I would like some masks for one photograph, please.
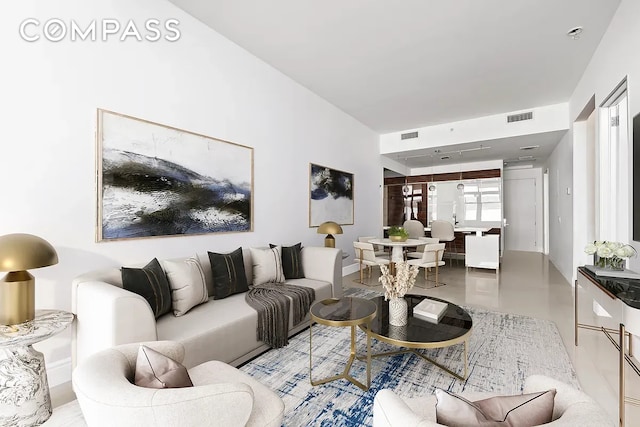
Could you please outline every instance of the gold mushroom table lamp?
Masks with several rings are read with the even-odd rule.
[[[340,225],[332,221],[328,221],[321,224],[317,230],[317,234],[327,234],[325,241],[325,247],[335,248],[335,239],[332,234],[343,234],[343,231]]]
[[[61,331],[71,324],[74,318],[74,314],[60,310],[35,310],[35,279],[27,270],[58,264],[57,252],[49,243],[39,237],[28,234],[9,234],[0,237],[0,271],[9,273],[0,280],[0,391],[0,425],[9,425],[19,427],[29,427],[41,425],[51,416],[52,410],[44,357],[42,353],[34,349],[32,345]]]
[[[34,235],[17,233],[0,236],[0,272],[9,272],[6,276],[0,279],[0,325],[14,325],[33,320],[35,316],[35,279],[27,270],[50,266],[58,263],[57,254],[53,246],[43,239]]]

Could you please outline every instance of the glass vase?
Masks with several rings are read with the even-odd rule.
[[[613,256],[609,258],[601,257],[594,253],[594,264],[597,268],[602,269],[608,270],[623,271],[625,270],[626,262],[625,258],[620,258],[616,256]]]
[[[396,326],[404,326],[407,324],[408,310],[408,306],[407,301],[403,298],[391,298],[389,301],[389,324]]]

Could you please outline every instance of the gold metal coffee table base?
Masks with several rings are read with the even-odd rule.
[[[473,320],[467,311],[453,303],[438,298],[421,295],[406,294],[404,298],[408,307],[406,324],[402,326],[393,325],[390,321],[389,302],[385,300],[383,295],[371,299],[376,305],[379,316],[372,320],[370,327],[365,331],[374,339],[390,345],[398,350],[374,354],[370,357],[380,357],[408,353],[414,354],[446,372],[455,378],[463,381],[467,379],[468,373],[468,345],[473,326]],[[445,366],[423,354],[423,350],[430,349],[447,348],[459,344],[463,344],[463,373],[453,372],[461,370]],[[446,309],[441,313],[437,322],[414,314],[414,308],[425,300],[432,300],[446,305]]]
[[[312,373],[312,325],[310,328],[310,383],[314,386],[323,384],[340,379],[345,379],[365,391],[368,391],[371,381],[371,339],[368,333],[366,335],[367,347],[366,356],[357,356],[356,351],[355,339],[356,335],[356,327],[351,325],[351,341],[350,356],[343,372],[339,374],[326,378],[318,380],[313,380]],[[366,361],[366,365],[367,379],[366,386],[349,374],[352,365],[355,359]]]
[[[416,349],[412,348],[401,350],[396,351],[373,354],[370,356],[373,358],[396,355],[399,354],[412,353],[420,357],[430,363],[439,368],[458,379],[463,381],[467,379],[468,373],[468,353],[467,342],[466,340],[463,342],[464,346],[464,371],[463,375],[458,374],[447,367],[437,362],[426,356]]]

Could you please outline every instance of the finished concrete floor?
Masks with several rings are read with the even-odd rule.
[[[465,269],[463,260],[456,260],[439,269],[439,281],[447,285],[425,290],[419,286],[433,286],[433,283],[425,283],[423,268],[419,272],[417,284],[410,292],[438,297],[460,305],[475,306],[497,311],[530,316],[554,321],[558,328],[583,390],[602,405],[617,425],[618,417],[618,352],[602,332],[579,329],[579,346],[574,346],[574,297],[573,288],[552,264],[544,254],[530,252],[506,251],[502,259],[501,268],[498,274],[493,270]],[[600,318],[593,314],[592,303],[579,288],[579,322],[617,328],[610,319]],[[374,267],[371,278],[365,279],[364,285],[359,283],[359,273],[353,273],[343,278],[343,287],[360,287],[383,292],[382,286],[378,283],[379,269]],[[626,394],[630,397],[640,398],[640,379],[628,365],[626,372],[627,387]],[[640,426],[640,407],[626,404],[626,426]],[[435,278],[432,271],[428,278]]]

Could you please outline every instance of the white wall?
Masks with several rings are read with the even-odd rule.
[[[442,173],[458,172],[483,170],[494,169],[503,169],[503,160],[492,160],[490,161],[486,161],[441,165],[436,165],[427,167],[413,168],[411,170],[411,175],[435,174]]]
[[[503,181],[522,179],[534,179],[536,191],[535,197],[536,209],[535,215],[536,227],[536,252],[543,252],[544,245],[543,244],[543,207],[543,183],[542,179],[543,171],[541,168],[515,169],[506,168],[503,172]],[[510,200],[503,200],[503,205],[510,203]],[[503,187],[507,185],[503,183]]]
[[[636,93],[636,88],[640,81],[640,55],[636,54],[640,37],[640,3],[636,0],[623,0],[620,5],[580,81],[573,93],[569,103],[570,121],[574,122],[591,97],[595,95],[595,106],[600,105],[610,92],[627,76],[628,83],[629,119],[640,112],[640,97]],[[552,183],[552,188],[550,205],[552,209],[551,218],[551,243],[550,258],[568,280],[575,275],[574,271],[577,265],[573,265],[566,255],[574,249],[574,242],[569,230],[554,222],[554,210],[556,215],[565,215],[570,211],[563,200],[568,196],[554,201],[554,188]],[[550,167],[571,167],[571,158],[567,156],[573,151],[586,150],[585,146],[571,147],[572,133],[570,131],[563,139],[549,161]],[[631,258],[629,265],[632,270],[640,271],[640,257]],[[560,172],[561,178],[560,187],[571,186],[571,179],[561,177],[566,174]],[[640,242],[633,241],[631,234],[628,240],[636,249],[640,249]],[[586,213],[576,208],[575,214],[578,218]],[[632,214],[630,205],[629,212],[629,229],[632,229],[631,222]],[[629,156],[629,170],[632,170],[632,156]],[[550,174],[550,181],[555,180],[556,172]],[[584,158],[587,153],[581,152],[579,156]]]
[[[549,249],[549,258],[570,284],[574,273],[573,262],[573,195],[572,188],[573,166],[572,159],[573,153],[572,148],[573,132],[569,131],[561,140],[552,153],[547,163],[549,171],[549,232],[550,236]],[[567,189],[571,190],[571,194],[567,194]]]
[[[568,103],[562,103],[548,106],[532,108],[523,111],[533,111],[533,119],[519,122],[507,123],[506,118],[507,114],[514,114],[519,112],[512,112],[426,127],[381,135],[380,140],[380,150],[381,154],[402,152],[438,146],[438,147],[478,141],[483,141],[569,129],[569,125],[567,113],[568,109]],[[420,134],[418,138],[405,140],[401,140],[401,134],[415,130]]]
[[[574,270],[573,275],[575,279],[577,266],[594,263],[592,256],[585,254],[584,249],[587,243],[592,242],[596,239],[596,222],[595,218],[596,200],[596,169],[595,165],[596,151],[595,118],[597,114],[594,110],[587,119],[575,122],[573,128],[573,208],[575,213],[573,227],[573,262]]]
[[[377,134],[164,0],[115,0],[107,2],[25,0],[0,6],[0,38],[3,42],[3,65],[0,69],[0,113],[3,118],[0,163],[3,202],[0,211],[0,235],[22,231],[38,235],[52,243],[58,251],[60,264],[31,272],[36,276],[36,307],[71,310],[71,280],[80,273],[97,268],[185,255],[208,250],[225,251],[244,246],[302,242],[306,245],[322,245],[324,237],[308,226],[308,177],[310,161],[355,173],[355,225],[343,227],[345,234],[336,237],[336,245],[349,253],[355,237],[376,232],[381,224],[382,171]],[[254,232],[95,243],[96,206],[95,169],[95,115],[99,107],[254,147]],[[143,22],[149,18],[178,18],[182,35],[178,42],[63,41],[55,43],[42,39],[31,44],[19,38],[18,25],[29,16],[45,21],[52,17],[86,23],[98,17]],[[65,365],[70,355],[70,331],[66,331],[40,344],[50,367]]]

